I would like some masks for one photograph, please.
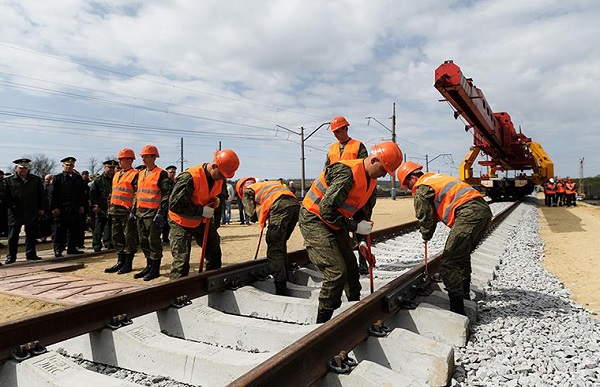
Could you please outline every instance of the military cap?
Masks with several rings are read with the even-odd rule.
[[[20,158],[22,159],[17,159],[12,162],[15,164],[19,167],[25,168],[29,168],[29,164],[31,161],[30,159],[26,158]]]
[[[137,169],[135,170],[141,171],[147,168],[146,167],[146,166],[142,164],[143,165],[140,165],[134,168]]]
[[[175,172],[177,169],[177,167],[173,165],[169,165],[169,166],[165,168],[165,170],[171,172]]]
[[[118,166],[118,161],[114,160],[107,160],[103,162],[103,165],[111,167],[115,167]]]
[[[68,157],[66,157],[61,160],[60,159],[61,163],[68,165],[74,165],[76,161],[76,158],[71,156]]]

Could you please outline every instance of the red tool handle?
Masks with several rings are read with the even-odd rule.
[[[211,219],[207,218],[202,219],[202,221],[204,225],[204,229],[203,240],[201,248],[201,254],[199,272],[202,273],[204,265],[204,261],[206,252],[206,248],[208,237],[208,235],[210,224]]]
[[[262,228],[260,233],[258,243],[255,254],[254,259],[255,260],[256,260],[259,252],[260,247],[263,234],[264,228]]]
[[[368,251],[368,255],[367,260],[369,264],[369,268],[370,288],[371,295],[374,291],[373,270],[373,263],[371,249],[371,240],[370,235],[369,233],[366,237]]]

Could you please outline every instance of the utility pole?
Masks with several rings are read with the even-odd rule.
[[[584,158],[583,156],[580,160],[579,173],[579,181],[578,194],[581,196],[585,197],[584,184],[583,178],[584,176]]]
[[[180,162],[180,171],[183,172],[184,170],[184,152],[183,137],[181,137],[180,142],[180,157],[178,161]]]
[[[433,158],[434,159],[429,160],[428,155],[427,153],[425,156],[426,172],[429,172],[429,163],[433,162],[436,159],[443,156],[449,156],[453,164],[452,155],[448,153],[443,153],[445,154],[440,154]]]
[[[392,129],[389,128],[374,117],[370,116],[364,118],[368,120],[367,125],[368,127],[371,119],[379,124],[391,133],[392,137],[392,142],[396,143],[396,124],[395,103],[393,103],[393,114],[391,118],[392,122]],[[395,184],[395,179],[396,181],[395,173],[391,173],[391,185],[390,194],[393,201],[396,197]]]

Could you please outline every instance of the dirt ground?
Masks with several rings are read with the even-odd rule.
[[[574,292],[573,299],[591,310],[600,310],[600,250],[593,249],[594,237],[600,227],[600,208],[582,204],[574,208],[540,208],[541,220],[541,234],[546,243],[544,265]],[[259,225],[253,224],[248,226],[239,224],[238,210],[232,210],[232,224],[219,227],[219,232],[221,236],[224,265],[252,260],[256,250],[260,232]],[[414,220],[414,212],[411,198],[404,198],[399,200],[383,199],[378,200],[373,217],[375,230]],[[3,311],[0,316],[0,323],[6,321],[59,308],[61,304],[54,304],[0,294],[0,307]],[[116,262],[116,256],[113,252],[98,256],[78,259],[85,267],[69,274],[80,276],[141,283],[130,274],[125,275],[107,274],[102,271]],[[168,246],[164,245],[164,254],[160,277],[149,284],[154,284],[166,281],[172,259]],[[288,242],[289,252],[303,248],[303,240],[298,227]],[[197,270],[201,250],[195,246],[192,251],[192,270]],[[141,270],[145,263],[139,252],[134,262],[134,272]],[[259,257],[264,257],[266,253],[266,244],[263,237],[259,252]],[[585,256],[578,255],[575,251],[585,251]]]

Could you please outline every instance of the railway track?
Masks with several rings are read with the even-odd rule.
[[[91,302],[0,325],[0,385],[5,386],[39,384],[43,381],[49,385],[136,385],[140,383],[158,385],[302,386],[315,384],[326,385],[380,385],[385,382],[395,385],[446,385],[452,374],[454,362],[453,347],[464,345],[468,337],[468,318],[447,311],[447,300],[439,284],[431,280],[431,275],[437,272],[448,229],[441,224],[429,245],[428,277],[424,272],[422,244],[416,221],[373,233],[373,252],[378,258],[374,280],[375,292],[369,294],[369,278],[362,278],[363,294],[360,302],[345,302],[328,323],[316,326],[315,321],[321,275],[309,262],[305,250],[290,253],[290,261],[298,267],[292,274],[288,297],[275,296],[273,282],[265,279],[267,272],[266,259],[243,263]],[[473,254],[473,295],[482,298],[487,281],[492,277],[506,238],[501,224],[519,204],[493,203],[492,208],[495,215],[493,230]],[[467,304],[470,320],[476,319],[476,303]],[[89,371],[78,364],[96,368],[97,372]]]

